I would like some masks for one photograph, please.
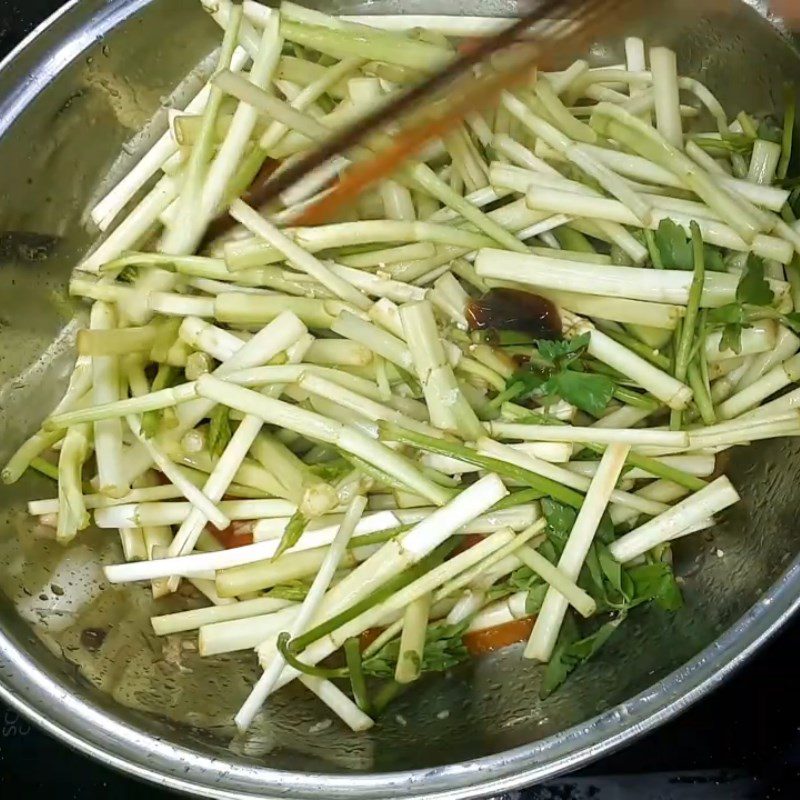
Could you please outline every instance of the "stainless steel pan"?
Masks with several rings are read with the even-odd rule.
[[[788,618],[800,601],[798,512],[800,449],[794,442],[772,442],[733,456],[729,471],[746,499],[709,538],[696,537],[676,553],[687,602],[678,615],[642,608],[598,657],[544,704],[537,697],[538,672],[512,649],[425,684],[368,734],[355,735],[325,723],[325,711],[298,691],[280,694],[257,731],[231,745],[231,714],[243,698],[256,669],[251,656],[201,661],[195,654],[167,648],[147,630],[151,602],[144,588],[125,591],[94,586],[98,567],[86,544],[106,560],[118,559],[113,542],[92,533],[67,552],[39,538],[23,510],[26,499],[53,493],[44,480],[30,479],[0,493],[0,695],[54,735],[103,762],[165,785],[208,797],[367,798],[412,797],[465,798],[504,791],[582,765],[673,716],[717,685]],[[60,299],[70,269],[92,238],[83,225],[91,203],[135,158],[151,134],[163,131],[162,101],[219,40],[213,25],[191,0],[84,0],[72,3],[33,34],[0,68],[0,231],[23,230],[63,237],[54,252],[35,261],[4,252],[0,269],[0,459],[4,458],[54,405],[69,367],[75,323],[68,322]],[[731,111],[774,109],[780,102],[784,80],[800,81],[800,61],[791,47],[757,11],[742,4],[724,16],[702,19],[690,0],[654,5],[649,35],[677,47],[683,70],[706,81]],[[511,0],[424,0],[325,4],[339,11],[514,14]],[[595,47],[594,58],[609,63],[620,60],[619,41]],[[102,635],[84,636],[86,628],[102,629]]]

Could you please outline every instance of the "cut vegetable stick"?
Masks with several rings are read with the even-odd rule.
[[[350,729],[355,732],[360,732],[368,730],[374,725],[374,721],[365,713],[340,689],[331,681],[308,675],[300,676],[300,681],[341,718]]]
[[[698,477],[706,477],[714,473],[715,467],[715,457],[711,455],[688,455],[666,456],[657,459],[658,462]],[[593,476],[596,472],[599,461],[572,461],[567,464],[565,468],[585,476]],[[624,477],[628,479],[647,479],[654,476],[646,470],[639,467],[625,471]]]
[[[388,599],[365,611],[330,634],[317,641],[302,653],[301,660],[310,664],[315,664],[340,647],[347,638],[358,635],[368,628],[381,623],[388,615],[406,607],[411,602],[441,586],[451,577],[462,573],[513,540],[513,533],[501,531],[490,536],[474,546],[448,560],[397,592]],[[275,688],[280,688],[298,676],[297,671],[287,669]]]
[[[565,338],[573,338],[589,332],[590,338],[587,350],[589,354],[611,367],[634,380],[643,388],[671,408],[680,410],[686,407],[693,395],[692,390],[685,384],[654,366],[643,358],[612,339],[606,334],[598,330],[589,322],[569,313],[562,313],[562,319],[565,326]]]
[[[757,406],[764,400],[787,386],[800,380],[800,356],[796,355],[783,362],[743,389],[732,396],[717,407],[717,414],[723,419],[732,419]]]
[[[264,597],[229,604],[196,609],[151,617],[151,624],[156,635],[169,635],[198,629],[205,625],[224,621],[244,619],[274,612],[295,605],[290,601],[276,598]]]
[[[744,414],[738,419],[743,421],[747,420],[762,419],[770,418],[783,412],[789,411],[800,407],[800,389],[795,389],[758,408]]]
[[[694,214],[686,215],[684,201],[677,201],[666,198],[655,198],[653,211],[646,226],[656,230],[663,219],[670,219],[688,230],[692,217],[700,225],[704,240],[709,243],[743,252],[751,251],[761,257],[778,260],[782,263],[788,263],[794,249],[791,243],[775,236],[756,234],[748,244],[734,229],[715,219]],[[626,225],[641,225],[639,219],[624,205],[618,201],[601,197],[584,196],[557,188],[542,188],[533,185],[526,194],[526,201],[531,209],[553,214],[568,213],[575,217]]]
[[[59,456],[58,471],[58,515],[56,531],[56,539],[64,544],[69,542],[82,530],[89,526],[90,518],[83,501],[82,488],[82,471],[84,463],[91,454],[91,430],[88,424],[79,424],[68,429],[64,438]]]
[[[326,556],[289,630],[293,638],[304,632],[318,611],[349,541],[366,506],[366,499],[359,496],[351,502]],[[280,654],[276,654],[272,661],[251,691],[247,699],[235,717],[235,723],[240,731],[248,730],[255,715],[265,701],[281,674],[285,665],[285,660]]]
[[[610,552],[619,562],[626,563],[660,544],[673,538],[689,527],[723,510],[740,499],[735,489],[725,476],[721,476],[705,488],[677,504],[668,511],[618,539],[609,546]]]
[[[725,220],[746,243],[750,243],[759,232],[758,221],[729,195],[719,191],[712,177],[661,136],[654,129],[613,103],[601,102],[596,105],[589,123],[601,134],[615,139],[625,146],[670,170]]]
[[[300,608],[300,603],[292,603],[279,610],[252,616],[206,623],[199,628],[198,647],[200,654],[205,657],[244,650],[250,650],[271,637],[275,636],[288,629],[296,619]]]
[[[330,325],[332,331],[348,339],[359,343],[371,349],[383,358],[406,370],[410,370],[413,366],[411,353],[402,339],[363,320],[348,311],[343,311]]]
[[[422,385],[432,424],[439,428],[456,431],[465,439],[471,440],[482,434],[482,426],[475,413],[460,390],[452,370],[447,362],[438,332],[432,306],[428,301],[403,304],[400,309],[401,320],[416,374]]]
[[[688,447],[689,438],[687,433],[679,431],[640,429],[625,429],[567,426],[555,426],[498,422],[490,422],[485,424],[491,435],[503,438],[536,441],[576,442],[602,444],[625,443],[637,446],[648,445],[666,447]]]
[[[130,414],[140,414],[174,406],[199,397],[194,383],[187,383],[141,396],[91,405],[85,408],[52,416],[46,419],[42,426],[48,431],[86,422],[110,421],[118,420]],[[117,356],[100,356],[95,359],[113,358],[117,360]]]
[[[204,514],[210,522],[220,529],[227,528],[231,521],[221,510],[216,507],[215,502],[189,480],[154,441],[149,440],[142,434],[140,419],[131,416],[127,418],[129,428],[140,444],[145,449],[155,465],[189,501],[190,507]],[[133,525],[119,525],[115,527],[144,527],[148,524],[169,524],[164,522],[152,523],[140,523]],[[114,516],[118,519],[123,516],[109,509],[109,514]],[[100,525],[95,514],[95,523]]]
[[[13,484],[24,474],[33,460],[50,447],[56,444],[62,438],[62,432],[40,429],[25,441],[13,454],[0,472],[0,478],[4,484]],[[91,359],[79,355],[69,380],[65,394],[53,410],[51,416],[67,412],[84,403],[88,404],[91,399],[92,371]],[[53,513],[57,511],[57,500],[49,512],[28,512],[33,514],[42,513]]]
[[[486,630],[529,616],[526,607],[529,591],[521,591],[488,605],[473,617],[467,629],[467,633]]]
[[[585,492],[591,487],[591,478],[575,473],[559,465],[549,464],[538,459],[533,456],[487,438],[477,441],[478,448],[481,453],[519,466],[565,485]],[[633,508],[650,515],[661,513],[666,510],[665,505],[616,489],[612,490],[611,498],[614,503]]]
[[[370,304],[368,299],[348,281],[333,273],[317,259],[298,245],[241,200],[235,200],[231,205],[229,212],[231,216],[261,238],[280,251],[295,268],[309,274],[341,299],[361,309],[367,309]]]
[[[602,457],[598,471],[593,480],[558,563],[558,567],[571,581],[576,581],[586,557],[601,519],[620,474],[630,447],[623,444],[613,444],[608,447]],[[569,603],[562,594],[551,585],[548,590],[524,653],[525,657],[547,662],[551,656]]]
[[[283,554],[278,558],[218,571],[216,578],[217,589],[221,596],[235,597],[315,575],[323,561],[328,549],[327,545],[297,552]],[[352,569],[375,553],[381,544],[354,547],[345,554],[340,563],[342,569]]]
[[[740,353],[727,349],[721,350],[722,332],[712,333],[706,336],[704,346],[706,359],[711,362],[772,351],[776,343],[777,326],[773,320],[764,320],[742,330]]]
[[[642,409],[625,405],[605,415],[594,423],[592,427],[603,428],[615,428],[632,427],[638,424],[652,413],[649,409]]]
[[[250,449],[253,445],[263,423],[261,418],[248,413],[233,434],[203,488],[203,493],[214,503],[219,502],[232,481]],[[172,557],[191,552],[199,536],[209,519],[202,508],[196,506],[182,523],[168,549],[168,556]],[[289,350],[301,340],[308,331],[298,318],[287,318],[286,324],[281,332],[289,341]],[[299,344],[299,350],[295,357],[300,361],[308,348],[309,341]],[[279,397],[283,387],[278,384],[264,390]],[[172,591],[177,587],[177,581],[171,580],[169,585]],[[278,345],[282,346],[287,342],[279,339]]]
[[[90,510],[100,508],[112,507],[123,504],[132,504],[142,502],[153,502],[163,500],[168,500],[181,497],[181,491],[173,485],[157,486],[132,489],[130,493],[120,498],[111,498],[98,494],[86,494],[82,496],[86,508]],[[28,513],[35,516],[57,513],[58,509],[58,499],[49,499],[33,500],[28,503]]]
[[[190,577],[242,565],[263,561],[272,557],[278,549],[280,542],[275,539],[213,553],[198,553],[146,562],[108,566],[104,568],[108,579],[114,583],[123,583],[179,575]],[[297,544],[287,550],[287,552],[299,552],[330,544],[338,527],[331,529],[323,530],[301,538]],[[385,511],[373,516],[369,533],[394,527],[398,524],[397,519],[391,512]]]
[[[438,505],[445,503],[449,493],[422,475],[410,462],[381,443],[370,439],[355,429],[284,402],[262,396],[252,391],[218,379],[207,374],[198,380],[198,389],[201,395],[241,411],[258,417],[265,422],[287,428],[308,437],[334,445],[368,462],[398,479],[414,491]]]
[[[203,218],[210,220],[218,211],[223,202],[229,186],[240,164],[247,144],[254,130],[258,116],[258,111],[248,103],[240,102],[237,107],[228,133],[210,165],[204,182],[200,200],[200,212]],[[280,30],[279,14],[271,15],[263,30],[248,78],[248,82],[255,90],[268,86],[276,68],[283,43]]]
[[[679,95],[676,56],[674,51],[665,47],[652,47],[649,52],[654,92],[656,125],[657,129],[667,142],[679,149],[683,147],[683,136],[682,123],[679,108],[680,104]]]
[[[122,437],[122,423],[118,417],[97,420],[94,424],[94,446],[97,463],[99,490],[101,494],[116,497],[124,496],[130,489],[121,469],[123,460]],[[119,358],[115,356],[104,356],[92,358],[92,403],[97,406],[118,402],[120,398],[120,377]],[[115,328],[117,323],[117,313],[111,305],[98,300],[91,309],[90,326],[96,330],[109,330]]]
[[[178,525],[188,516],[192,506],[191,502],[137,502],[117,505],[98,509],[94,515],[95,523],[100,528],[131,527],[144,527],[156,525]],[[296,505],[286,500],[269,498],[261,500],[226,500],[218,504],[218,510],[230,520],[246,520],[291,517],[297,510]],[[176,487],[174,494],[179,494]]]
[[[281,539],[289,522],[291,521],[291,517],[271,517],[255,521],[252,527],[255,542]],[[304,535],[313,533],[317,539],[323,539],[335,532],[344,517],[340,514],[326,514],[310,521],[304,531]],[[355,528],[355,537],[373,533],[379,529],[374,526],[385,519],[381,510],[371,514],[367,514],[361,517]],[[397,510],[391,509],[392,513],[399,519]],[[378,520],[376,524],[374,517]]]
[[[341,405],[362,415],[369,419],[391,421],[408,428],[432,436],[441,437],[443,433],[439,429],[425,423],[420,422],[388,406],[373,401],[322,377],[308,372],[299,379],[298,384],[300,388],[322,397],[326,397]]]
[[[531,525],[540,515],[538,505],[533,503],[527,503],[482,514],[461,526],[455,533],[467,535],[486,534],[495,532],[503,528],[509,528],[515,531],[523,530]],[[409,509],[393,509],[392,511],[401,523],[405,525],[420,523],[436,509],[423,506]]]
[[[776,366],[792,356],[800,349],[800,338],[796,336],[794,332],[783,326],[779,326],[774,346],[771,350],[754,358],[736,384],[736,389],[741,391],[752,384]]]
[[[426,594],[409,603],[404,612],[402,620],[402,629],[399,653],[395,671],[395,680],[401,684],[411,683],[419,677],[421,669],[421,661],[424,648],[431,604],[432,594]]]
[[[682,305],[687,305],[692,273],[680,270],[655,270],[630,267],[608,266],[599,271],[595,265],[531,255],[520,255],[492,249],[479,250],[474,266],[481,277],[508,280],[544,288]],[[705,307],[718,307],[734,301],[738,277],[727,273],[711,272],[706,277],[701,304]],[[778,302],[788,293],[788,284],[777,281],[769,281]]]
[[[515,552],[521,561],[566,599],[569,604],[585,618],[592,616],[597,610],[596,603],[592,597],[566,576],[563,570],[553,564],[532,547],[524,545]]]

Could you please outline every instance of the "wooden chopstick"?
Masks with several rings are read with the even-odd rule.
[[[619,26],[642,0],[544,0],[536,8],[499,33],[472,46],[440,72],[413,88],[391,103],[378,109],[329,139],[295,164],[268,180],[251,200],[256,206],[269,202],[319,166],[363,141],[380,128],[431,100],[446,87],[467,76],[492,56],[514,45],[514,49],[501,69],[487,71],[483,77],[473,79],[468,88],[437,112],[410,124],[393,137],[387,146],[380,148],[373,158],[354,163],[323,198],[305,210],[293,224],[312,225],[327,221],[345,204],[351,201],[372,184],[394,173],[429,142],[444,135],[471,113],[491,103],[504,91],[526,81],[534,68],[564,57],[564,50],[581,51],[604,29]],[[533,39],[520,38],[531,26],[542,20],[546,23]]]

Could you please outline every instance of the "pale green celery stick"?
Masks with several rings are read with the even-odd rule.
[[[250,450],[252,457],[273,474],[279,482],[283,484],[289,494],[295,497],[301,513],[308,519],[316,518],[329,511],[338,504],[338,497],[332,487],[312,472],[307,465],[282,443],[269,433],[262,431],[255,440]]]
[[[125,328],[112,330],[99,330],[83,329],[78,332],[77,341],[77,349],[80,355],[91,356],[113,356],[126,355],[132,352],[149,352],[156,338],[156,326],[149,326]]]
[[[461,391],[443,350],[432,307],[429,301],[419,301],[400,306],[400,314],[409,350],[412,356],[416,373],[422,384],[432,423],[437,427],[457,431],[466,440],[473,440],[483,435],[483,427]]]
[[[704,246],[699,227],[693,220],[691,225],[694,271],[692,283],[690,289],[686,314],[682,323],[681,332],[676,351],[674,375],[680,382],[685,382],[690,360],[690,355],[695,336],[695,328],[705,281]],[[681,426],[682,411],[673,409],[670,416],[671,427],[678,430]]]
[[[59,487],[58,491],[59,507],[56,539],[62,543],[70,542],[79,531],[89,526],[90,518],[83,497],[82,474],[83,465],[91,453],[91,427],[87,424],[79,424],[68,429],[60,452],[58,469],[59,477]]]
[[[573,140],[594,144],[597,140],[597,135],[594,130],[584,123],[576,119],[562,103],[551,87],[550,82],[545,78],[540,78],[537,82],[534,90],[538,98],[558,128]]]
[[[160,247],[166,253],[188,254],[196,249],[205,228],[206,220],[201,210],[201,196],[216,140],[217,121],[223,100],[223,92],[212,81],[208,100],[202,116],[202,124],[198,139],[194,145],[185,169],[183,181],[177,203],[177,212],[167,229]],[[233,53],[238,43],[238,36],[243,14],[242,5],[232,5],[230,11],[217,64],[217,71],[230,68]]]
[[[285,297],[277,295],[256,295],[232,292],[217,296],[215,303],[215,318],[221,322],[246,326],[253,325],[259,327],[275,319],[284,310],[293,311],[310,329],[330,329],[337,317],[344,311],[358,310],[343,301],[300,297]]]
[[[207,375],[198,379],[198,389],[202,395],[246,413],[251,413],[263,419],[267,423],[290,429],[310,438],[334,445],[343,451],[354,455],[395,476],[411,490],[425,497],[438,506],[449,500],[450,493],[423,476],[410,461],[355,429],[284,402],[264,397],[256,393]]]
[[[424,648],[432,595],[428,593],[413,601],[407,606],[402,619],[402,629],[399,654],[395,672],[395,680],[399,683],[410,683],[419,678],[421,670],[422,654]]]
[[[281,34],[288,40],[341,59],[349,57],[355,57],[408,67],[426,73],[435,72],[451,60],[452,52],[439,47],[422,42],[402,38],[380,31],[361,32],[356,38],[351,32],[330,29],[319,26],[300,23],[284,18],[281,21]]]
[[[456,211],[467,221],[507,249],[518,252],[527,252],[528,248],[517,239],[514,235],[445,184],[427,164],[418,164],[408,168],[408,174],[422,189],[432,195],[445,205]]]
[[[589,123],[600,134],[616,140],[630,149],[672,172],[736,230],[745,242],[750,243],[759,231],[756,221],[725,191],[720,189],[709,174],[662,138],[653,128],[614,104],[601,102],[595,108]]]
[[[5,484],[15,483],[25,472],[32,460],[62,439],[64,431],[46,431],[42,428],[22,444],[14,453],[4,467],[0,476]],[[89,403],[91,399],[89,392],[92,380],[92,366],[89,358],[78,357],[72,373],[65,394],[52,413],[56,414],[68,412],[85,403]]]

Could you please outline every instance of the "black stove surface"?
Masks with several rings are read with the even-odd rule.
[[[601,760],[578,773],[504,796],[502,800],[767,800],[800,797],[800,702],[795,655],[800,652],[800,619],[789,626],[721,688],[681,716],[619,752]],[[40,796],[56,796],[68,800],[106,794],[122,800],[162,800],[176,795],[146,785],[90,761],[39,731],[16,713],[0,704],[0,794],[25,799]],[[0,0],[0,57],[6,53],[49,14],[61,6],[64,0]]]

